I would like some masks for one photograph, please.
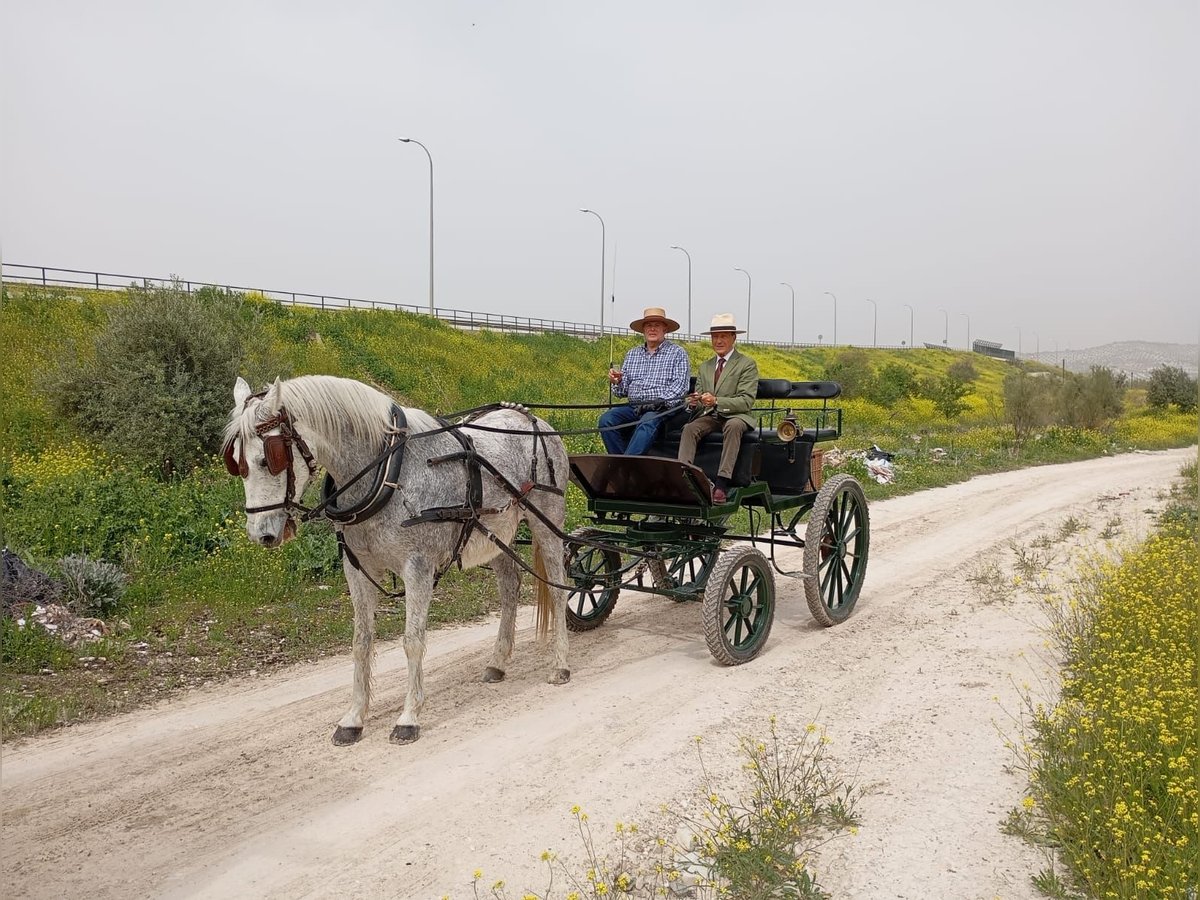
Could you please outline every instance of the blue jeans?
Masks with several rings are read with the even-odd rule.
[[[632,428],[615,429],[601,432],[602,439],[609,454],[644,455],[648,452],[664,422],[659,412],[648,411],[640,416],[633,405],[618,405],[612,407],[601,415],[598,423],[601,428],[617,425],[626,425],[638,421],[637,425]]]

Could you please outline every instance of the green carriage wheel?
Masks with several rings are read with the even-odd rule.
[[[666,559],[649,559],[646,564],[654,586],[660,590],[678,591],[693,594],[707,583],[720,552],[719,546],[714,546],[689,555],[682,555]]]
[[[566,614],[567,628],[575,633],[591,630],[602,624],[613,611],[620,591],[621,555],[614,550],[597,548],[568,540],[564,545],[564,566],[567,582],[576,586],[568,593]],[[596,539],[602,542],[612,535],[602,529],[580,528],[571,533],[570,538]]]
[[[738,546],[722,552],[711,574],[703,596],[702,613],[706,643],[715,660],[725,665],[738,665],[753,659],[764,646],[772,627],[775,607],[775,578],[767,558],[753,546]]]
[[[869,517],[865,495],[859,483],[850,475],[840,474],[831,479],[822,486],[812,509],[806,532],[803,569],[807,576],[804,580],[805,595],[811,614],[817,622],[825,626],[833,626],[845,620],[853,610],[865,578],[869,546]]]

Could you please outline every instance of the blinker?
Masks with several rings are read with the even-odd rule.
[[[263,450],[268,471],[272,476],[277,475],[289,468],[291,463],[291,453],[286,438],[282,435],[272,435],[263,438]]]
[[[248,475],[248,467],[243,453],[235,456],[235,441],[231,440],[225,444],[223,451],[223,456],[226,469],[230,475],[237,476],[244,478]]]

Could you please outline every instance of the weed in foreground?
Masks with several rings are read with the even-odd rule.
[[[547,883],[543,892],[524,892],[520,900],[593,900],[618,894],[645,899],[671,895],[698,898],[736,897],[746,900],[786,897],[814,900],[831,896],[820,887],[811,865],[822,847],[837,836],[858,831],[855,807],[862,790],[835,771],[827,752],[829,740],[824,730],[812,722],[796,735],[782,735],[776,717],[771,717],[766,739],[743,737],[738,741],[744,780],[736,797],[729,798],[706,767],[700,737],[695,740],[701,775],[699,795],[685,808],[666,808],[678,825],[675,837],[644,836],[636,825],[616,823],[614,846],[605,854],[597,848],[587,813],[576,806],[571,809],[583,849],[583,858],[572,863],[546,850],[541,857],[547,868]],[[487,885],[482,871],[476,870],[472,884],[473,896],[509,900],[503,879]]]

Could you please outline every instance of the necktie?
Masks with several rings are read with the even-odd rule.
[[[719,357],[714,377],[714,390],[718,383],[725,364],[725,357]]]

